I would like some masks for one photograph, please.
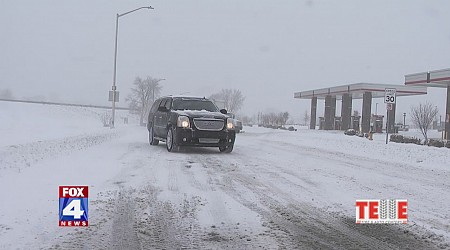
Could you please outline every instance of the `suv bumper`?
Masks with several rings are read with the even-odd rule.
[[[176,145],[181,146],[207,147],[220,147],[233,145],[235,141],[235,136],[236,132],[233,130],[211,131],[207,131],[188,129],[176,128],[174,132],[175,132],[175,138],[174,138]]]

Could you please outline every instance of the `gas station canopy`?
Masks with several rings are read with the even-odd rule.
[[[447,88],[447,100],[445,118],[445,123],[444,134],[443,139],[448,140],[450,139],[450,69],[440,69],[442,70],[437,70],[419,73],[405,75],[405,85],[408,86],[436,87],[441,88]]]
[[[328,96],[336,96],[336,99],[342,99],[342,94],[350,94],[353,99],[362,99],[365,92],[372,92],[372,98],[376,98],[385,97],[385,88],[396,88],[396,96],[400,96],[423,95],[428,93],[426,87],[422,87],[386,84],[366,83],[354,83],[356,84],[351,84],[327,88],[318,89],[314,90],[299,92],[294,93],[294,98],[303,99],[310,99],[316,97],[319,99],[324,99]],[[446,81],[450,82],[450,78]],[[450,68],[448,72],[450,75]]]
[[[427,72],[417,73],[413,74],[405,75],[405,85],[410,86],[415,86],[436,87],[447,88],[450,84],[450,69],[441,69],[443,70],[438,70]]]

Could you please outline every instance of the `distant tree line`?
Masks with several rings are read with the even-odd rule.
[[[281,112],[277,113],[273,112],[269,113],[264,113],[260,112],[258,115],[258,123],[264,126],[269,126],[267,125],[276,126],[285,126],[289,118],[289,113],[287,112]]]

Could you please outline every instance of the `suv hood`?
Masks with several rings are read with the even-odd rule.
[[[172,112],[176,113],[180,115],[187,116],[191,118],[207,118],[224,119],[230,117],[226,115],[219,112],[202,111],[194,110],[175,110]]]

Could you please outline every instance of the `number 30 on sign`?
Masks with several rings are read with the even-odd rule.
[[[385,91],[385,98],[384,103],[393,104],[397,103],[396,102],[396,89],[392,89],[386,88]]]

